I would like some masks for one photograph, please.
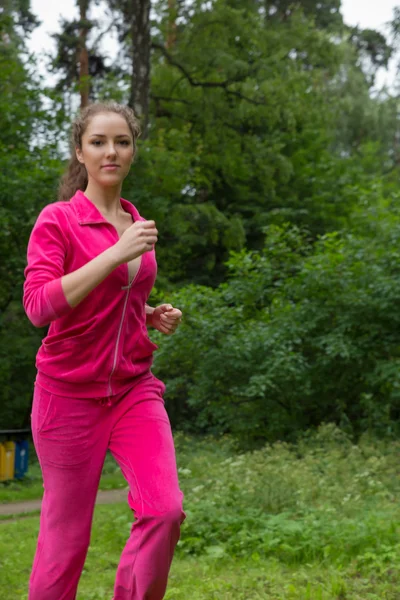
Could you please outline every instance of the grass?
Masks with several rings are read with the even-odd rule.
[[[386,442],[364,437],[356,447],[342,432],[331,426],[325,426],[294,446],[281,443],[248,453],[238,452],[230,440],[196,440],[180,435],[175,436],[181,484],[186,497],[185,508],[187,515],[173,565],[166,600],[230,599],[312,600],[400,600],[400,520],[398,464],[400,445],[397,441]],[[129,533],[131,513],[125,504],[96,507],[92,541],[78,593],[78,600],[107,600],[111,598],[115,571],[121,550]],[[34,516],[11,522],[0,522],[0,590],[6,589],[13,600],[24,600],[38,529],[38,517]],[[107,459],[103,475],[103,484],[112,487],[124,484],[112,461]]]
[[[27,475],[21,480],[16,480],[4,482],[0,482],[0,504],[4,503],[28,501],[41,498],[43,491],[42,480],[40,468],[33,450],[31,452],[32,460]],[[127,484],[122,476],[119,468],[110,455],[107,455],[100,484],[100,489],[105,490],[125,488]]]
[[[340,600],[398,600],[400,596],[399,588],[400,582],[399,571],[396,567],[385,573],[367,568],[360,569],[357,561],[344,565],[331,565],[328,561],[309,564],[287,565],[272,557],[267,559],[255,555],[245,558],[184,557],[179,551],[173,563],[166,600],[201,600],[205,599],[226,600]],[[125,506],[101,506],[96,508],[92,543],[79,588],[78,600],[111,600],[114,577],[123,539],[127,534],[127,526],[116,535],[115,531],[129,516]],[[27,600],[26,589],[38,526],[38,517],[30,517],[19,521],[0,525],[0,554],[1,558],[0,589],[7,589],[9,598],[16,600]]]

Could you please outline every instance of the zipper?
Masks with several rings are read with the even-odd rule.
[[[143,261],[143,255],[142,255],[138,269],[132,281],[129,282],[129,269],[128,265],[126,262],[127,276],[128,284],[127,286],[123,286],[121,289],[125,290],[131,288],[135,282],[141,270]]]
[[[127,305],[128,297],[129,299],[130,286],[127,287],[125,298],[124,305],[120,322],[117,337],[114,355],[114,359],[112,369],[109,378],[109,387],[108,385],[109,396],[113,395],[112,394],[111,379],[116,367],[118,355],[118,350],[122,329],[124,319]]]
[[[143,262],[143,255],[142,255],[137,273],[131,282],[129,279],[129,268],[127,262],[126,265],[127,277],[128,285],[121,288],[122,290],[126,290],[126,292],[123,309],[119,325],[114,354],[113,364],[108,381],[108,396],[112,396],[112,389],[111,380],[117,365],[119,345],[128,301],[130,290],[137,278],[142,268]],[[118,241],[120,237],[116,228],[113,224],[104,219],[105,220],[96,220],[84,223],[78,222],[81,224],[93,225],[98,224],[106,224],[114,230]]]
[[[143,256],[141,256],[140,263],[136,274],[131,282],[129,282],[129,270],[127,262],[126,264],[128,285],[121,288],[121,289],[126,290],[125,300],[118,330],[115,348],[113,364],[108,383],[108,395],[111,396],[112,392],[111,380],[116,368],[118,356],[118,352],[120,339],[128,301],[131,288],[137,279],[142,267],[143,261]]]

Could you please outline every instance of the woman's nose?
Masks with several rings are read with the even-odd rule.
[[[109,144],[106,149],[107,156],[115,156],[116,152],[116,150],[114,144]]]

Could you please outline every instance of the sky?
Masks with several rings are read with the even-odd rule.
[[[54,51],[55,47],[55,43],[50,34],[60,31],[59,20],[61,16],[69,20],[75,18],[79,18],[79,12],[76,6],[76,0],[63,0],[59,2],[52,0],[31,0],[31,10],[42,24],[34,30],[28,43],[28,47],[31,51],[40,56],[43,52]],[[117,44],[109,34],[108,42],[105,47],[111,58],[115,55]],[[102,11],[101,6],[94,6],[90,13],[90,17],[101,17]]]
[[[46,51],[54,50],[54,42],[49,34],[60,30],[58,22],[61,15],[66,18],[70,19],[78,16],[75,0],[63,0],[59,3],[52,0],[31,0],[31,10],[43,24],[34,31],[28,43],[29,49],[40,56]],[[394,7],[400,4],[400,0],[342,0],[342,12],[345,22],[349,25],[358,25],[362,28],[374,28],[384,31],[385,24],[391,19]],[[386,82],[390,84],[394,77],[394,65],[388,74],[383,71],[379,76],[378,86]],[[115,56],[116,43],[110,38],[105,46],[111,57]],[[101,14],[101,9],[95,8],[97,15]],[[45,69],[43,63],[41,69]]]

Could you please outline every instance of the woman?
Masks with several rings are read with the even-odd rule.
[[[166,334],[173,334],[181,319],[181,312],[166,303],[154,309],[146,304],[156,277],[155,245],[158,232],[154,222],[143,219],[133,205],[120,197],[122,184],[133,162],[139,127],[131,110],[115,103],[89,105],[73,125],[73,157],[60,189],[60,200],[45,207],[39,216],[30,237],[24,289],[24,308],[33,324],[39,327],[51,324],[36,357],[37,374],[32,413],[33,437],[43,476],[44,488],[38,543],[30,580],[29,600],[74,600],[87,552],[96,495],[107,448],[111,451],[129,485],[128,502],[136,517],[117,569],[113,600],[157,600],[164,597],[169,569],[183,519],[182,494],[179,489],[172,433],[163,400],[165,385],[151,373],[152,353],[157,347],[148,338],[146,324]]]

